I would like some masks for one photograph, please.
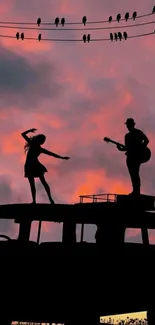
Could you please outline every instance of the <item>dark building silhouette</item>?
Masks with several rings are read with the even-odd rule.
[[[133,196],[104,194],[98,196],[93,194],[93,202],[84,203],[84,197],[81,197],[80,203],[65,205],[57,204],[53,205],[47,204],[13,204],[0,206],[0,218],[14,220],[19,226],[19,237],[14,240],[6,236],[0,242],[0,252],[1,266],[0,270],[1,282],[1,313],[0,317],[4,325],[9,325],[10,320],[15,320],[33,322],[47,322],[64,323],[68,325],[73,324],[73,314],[75,315],[74,324],[87,324],[94,325],[99,323],[99,316],[118,314],[148,310],[150,314],[153,302],[152,297],[155,288],[154,281],[154,265],[155,245],[149,245],[148,234],[148,229],[155,229],[155,220],[153,211],[155,207],[155,198],[151,196],[141,195],[137,197]],[[63,222],[62,242],[40,242],[40,237],[42,221],[55,222]],[[124,235],[126,228],[141,228],[143,244],[124,243]],[[87,223],[99,226],[96,236],[96,243],[88,243],[83,241],[84,227]],[[33,221],[39,221],[37,241],[30,241],[30,229]],[[76,224],[83,224],[80,243],[76,238]],[[87,195],[87,199],[92,198]],[[99,198],[103,200],[98,202]]]

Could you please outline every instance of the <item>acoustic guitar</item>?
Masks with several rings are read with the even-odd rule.
[[[151,150],[147,147],[142,145],[139,149],[138,151],[138,155],[140,159],[141,163],[145,163],[149,161],[151,157]],[[124,148],[126,147],[122,144],[118,142],[114,141],[109,138],[105,137],[103,140],[108,143],[109,143],[109,142],[114,144],[117,145],[122,146],[120,147]],[[127,155],[127,152],[124,153]]]

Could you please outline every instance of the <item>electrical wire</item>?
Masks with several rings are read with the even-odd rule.
[[[83,42],[83,39],[62,39],[44,38],[40,40],[42,41],[40,42],[44,41],[48,41],[65,42]],[[130,36],[127,37],[127,39],[129,39],[141,37],[147,36],[155,34],[155,30],[154,32],[146,33]],[[101,38],[97,39],[91,39],[90,42],[105,41],[110,41],[110,42],[112,41],[108,38]],[[0,38],[5,38],[16,39],[16,36],[6,35],[0,35]],[[24,40],[31,40],[35,41],[37,40],[38,42],[38,39],[31,37],[24,37]],[[112,42],[116,42],[115,40]],[[119,40],[118,41],[119,43]]]
[[[7,21],[0,21],[0,24],[10,24],[15,25],[13,24],[24,25],[36,25],[36,23],[32,22],[33,23],[29,22],[17,22],[9,21],[11,22]],[[86,25],[91,24],[99,24],[108,23],[108,20],[101,20],[99,21],[87,21]],[[148,13],[146,14],[140,15],[135,18],[137,19],[147,17],[152,15],[155,13]],[[81,22],[65,22],[65,25],[80,25],[84,23]],[[41,25],[55,25],[55,23],[49,22],[42,22]],[[110,23],[117,22],[117,19],[115,19]],[[125,21],[126,20],[125,18],[121,18],[121,21]],[[128,20],[133,20],[133,18],[131,17],[129,17]]]
[[[155,21],[150,21],[152,22],[145,22],[137,24],[127,25],[112,26],[106,27],[101,27],[83,28],[64,28],[60,29],[58,28],[43,28],[29,27],[11,26],[0,25],[0,28],[19,29],[29,30],[48,31],[73,31],[77,30],[79,31],[94,30],[109,30],[113,29],[130,28],[135,27],[148,25],[153,24],[155,24]]]

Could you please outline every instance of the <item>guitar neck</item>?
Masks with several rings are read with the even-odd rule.
[[[120,145],[120,146],[124,147],[124,145],[118,142],[111,140],[108,141],[116,145]]]

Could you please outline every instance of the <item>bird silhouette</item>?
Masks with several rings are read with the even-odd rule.
[[[83,16],[82,21],[82,22],[84,25],[85,26],[87,21],[87,17],[85,16]]]
[[[125,31],[123,34],[125,40],[127,40],[128,35],[127,34]]]
[[[21,33],[21,39],[24,40],[24,33]]]
[[[57,16],[55,19],[55,24],[57,28],[59,24],[59,18]]]
[[[134,19],[132,20],[135,20],[137,16],[137,12],[135,12],[137,11],[133,12],[132,18]]]
[[[110,16],[108,21],[109,21],[110,24],[112,21],[112,16]]]
[[[38,18],[37,21],[38,28],[40,26],[41,22],[41,18]]]
[[[113,35],[114,34],[110,33],[110,40],[113,41]]]
[[[116,18],[117,21],[119,22],[121,18],[121,14],[119,13]]]
[[[87,41],[90,42],[90,34],[88,34],[87,37]]]
[[[114,33],[115,40],[117,41],[118,35],[117,37],[117,33]]]
[[[17,40],[19,40],[19,32],[17,32],[16,35]]]
[[[155,13],[155,5],[152,10],[152,14]]]
[[[118,37],[121,42],[122,39],[122,33],[120,32],[118,32]]]
[[[87,39],[85,34],[84,33],[83,38],[84,43],[86,43],[86,39]]]
[[[65,18],[63,17],[61,20],[61,25],[64,26],[65,22]]]
[[[125,17],[124,17],[126,21],[126,23],[129,18],[129,13],[128,11],[125,15]]]
[[[41,41],[41,34],[38,35],[38,40]]]

